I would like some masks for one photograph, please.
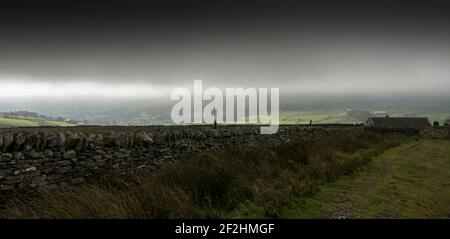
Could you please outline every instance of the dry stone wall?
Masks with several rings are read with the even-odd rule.
[[[364,132],[364,126],[331,126],[327,127],[293,126],[280,126],[278,133],[273,135],[259,135],[259,126],[224,126],[216,128],[205,126],[184,126],[172,127],[168,126],[152,127],[84,127],[49,129],[43,128],[0,130],[0,191],[7,192],[25,190],[33,190],[41,186],[54,187],[72,184],[78,184],[94,178],[100,174],[111,173],[117,174],[131,173],[143,168],[182,158],[188,154],[205,152],[230,147],[260,147],[292,142],[319,144],[331,143],[338,138],[352,136]]]

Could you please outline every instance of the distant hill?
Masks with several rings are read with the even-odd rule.
[[[80,123],[78,121],[70,120],[65,119],[61,117],[52,117],[38,114],[34,112],[24,111],[15,111],[13,112],[0,112],[0,127],[22,127],[45,126],[56,126],[63,127],[74,126]]]

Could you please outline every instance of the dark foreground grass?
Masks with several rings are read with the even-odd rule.
[[[329,145],[306,145],[290,144],[265,148],[241,150],[230,149],[203,157],[199,156],[165,165],[159,170],[126,177],[115,178],[97,183],[61,189],[47,189],[34,196],[16,196],[7,202],[0,211],[0,217],[5,218],[225,218],[260,217],[278,218],[282,210],[292,201],[313,194],[321,184],[333,181],[340,176],[350,174],[370,161],[372,157],[386,149],[398,145],[406,139],[398,135],[383,135],[366,133],[357,137],[344,139]]]

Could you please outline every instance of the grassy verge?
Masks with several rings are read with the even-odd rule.
[[[344,177],[333,183],[325,185],[312,197],[295,201],[283,213],[282,217],[293,218],[446,218],[450,217],[450,140],[421,140],[411,142],[388,150],[374,159],[363,171],[351,176]]]
[[[343,175],[350,175],[371,160],[373,156],[386,149],[400,144],[405,138],[401,136],[371,134],[367,133],[357,137],[344,139],[329,145],[302,145],[292,144],[273,147],[243,150],[231,149],[205,156],[199,156],[165,165],[158,170],[124,178],[117,178],[89,185],[42,191],[37,197],[16,197],[9,200],[0,211],[0,217],[7,218],[224,218],[263,217],[276,218],[281,216],[284,209],[294,201],[314,194],[320,185],[331,182]]]

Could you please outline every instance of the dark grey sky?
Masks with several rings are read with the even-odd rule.
[[[243,5],[196,2],[192,3],[172,3],[136,4],[114,2],[108,5],[97,4],[59,5],[54,3],[4,7],[0,13],[0,97],[11,99],[15,97],[82,97],[91,96],[106,97],[167,96],[173,87],[190,86],[194,79],[203,79],[205,86],[228,87],[280,87],[282,94],[443,94],[450,93],[450,24],[447,7],[437,4],[424,4],[410,2],[406,5],[394,5],[388,2],[373,4],[342,3],[338,4],[322,3],[317,4],[261,2]]]

